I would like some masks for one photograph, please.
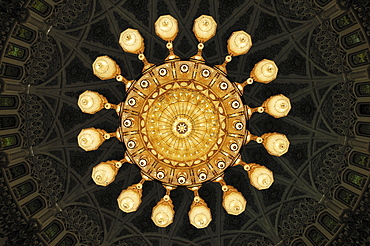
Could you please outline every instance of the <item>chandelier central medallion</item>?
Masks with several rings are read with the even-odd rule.
[[[287,152],[290,143],[284,134],[276,133],[267,133],[260,136],[252,135],[246,126],[253,112],[265,112],[277,118],[286,116],[291,108],[289,99],[282,95],[273,96],[266,100],[260,107],[254,108],[244,105],[241,99],[244,87],[254,82],[269,83],[277,77],[278,68],[274,62],[265,59],[256,64],[248,79],[242,83],[231,82],[228,78],[226,66],[234,56],[246,54],[253,44],[250,35],[243,31],[233,32],[228,41],[228,53],[223,63],[212,67],[206,64],[202,56],[204,43],[215,35],[217,24],[211,16],[202,15],[194,21],[193,31],[199,42],[197,54],[187,60],[182,60],[174,53],[173,42],[178,32],[177,20],[169,15],[159,17],[155,24],[156,34],[167,42],[166,47],[170,51],[163,64],[155,65],[148,62],[144,55],[144,40],[137,30],[128,28],[121,33],[119,42],[124,51],[136,54],[144,64],[142,75],[138,80],[128,80],[121,75],[121,70],[114,60],[106,56],[99,56],[93,64],[94,74],[103,80],[115,78],[126,84],[127,100],[117,105],[109,103],[105,97],[96,92],[86,91],[80,95],[78,104],[83,112],[93,114],[104,108],[116,110],[120,120],[120,125],[115,133],[109,133],[100,129],[90,128],[82,130],[78,137],[79,146],[87,151],[95,150],[107,139],[114,137],[123,142],[127,149],[123,159],[103,162],[93,168],[92,177],[96,184],[106,186],[113,182],[122,164],[128,162],[137,165],[141,170],[142,180],[122,191],[117,201],[121,210],[128,213],[138,210],[141,201],[143,182],[157,179],[162,183],[166,191],[164,196],[153,209],[152,220],[157,226],[165,227],[173,223],[174,213],[170,192],[179,186],[184,186],[194,192],[194,199],[189,212],[189,222],[197,228],[206,228],[212,219],[211,212],[206,203],[199,195],[199,189],[204,182],[211,181],[220,183],[223,193],[223,206],[228,214],[237,215],[245,211],[247,202],[240,192],[224,182],[223,177],[226,168],[241,164],[247,172],[252,185],[258,189],[268,189],[273,182],[273,173],[265,167],[254,163],[247,164],[241,159],[240,150],[242,146],[253,140],[264,145],[270,155],[280,156]]]
[[[142,77],[134,83],[128,92],[127,101],[122,112],[121,118],[122,122],[121,126],[123,140],[128,146],[127,150],[131,158],[137,163],[147,163],[139,167],[150,177],[172,185],[192,185],[199,184],[218,176],[233,162],[245,140],[246,132],[246,120],[244,108],[237,90],[233,85],[220,71],[199,62],[178,60],[169,62],[155,67],[144,73]]]

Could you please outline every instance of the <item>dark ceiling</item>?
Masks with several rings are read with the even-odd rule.
[[[0,3],[1,86],[0,135],[2,141],[0,189],[0,245],[241,245],[368,245],[370,237],[369,195],[368,191],[370,160],[369,140],[370,136],[370,99],[369,67],[370,5],[369,1],[291,0],[220,1],[202,0],[133,0],[129,1],[99,0],[45,0],[17,1],[5,0]],[[247,173],[240,167],[229,168],[225,174],[225,181],[239,190],[248,201],[246,211],[239,216],[227,215],[222,206],[222,192],[218,184],[206,183],[199,192],[212,211],[213,221],[206,229],[197,229],[190,225],[187,214],[194,194],[185,188],[179,188],[171,193],[176,212],[174,222],[166,228],[157,228],[150,219],[152,209],[166,192],[158,181],[145,182],[143,192],[143,201],[137,212],[127,214],[118,209],[116,200],[121,190],[141,180],[139,168],[126,162],[120,170],[114,183],[106,187],[96,186],[91,178],[92,168],[100,162],[113,159],[123,159],[124,145],[113,139],[106,142],[97,151],[85,152],[78,147],[76,137],[82,128],[96,127],[113,133],[119,125],[115,112],[107,110],[93,115],[82,114],[77,105],[78,95],[87,89],[100,92],[112,103],[118,103],[125,99],[125,85],[114,80],[102,81],[93,75],[91,65],[98,55],[107,55],[116,60],[126,78],[135,79],[141,74],[142,64],[135,55],[123,52],[118,43],[119,34],[128,27],[138,29],[145,40],[145,55],[151,63],[161,63],[167,55],[164,41],[155,35],[154,24],[159,15],[170,14],[179,21],[179,33],[174,43],[175,53],[185,60],[196,53],[197,42],[192,32],[193,20],[202,14],[212,15],[218,24],[217,35],[205,44],[204,57],[210,65],[221,64],[227,52],[226,43],[232,31],[244,30],[252,35],[253,45],[248,54],[234,58],[227,66],[231,81],[244,82],[255,63],[265,58],[274,60],[279,68],[278,78],[268,85],[256,84],[247,87],[243,96],[244,102],[250,106],[258,106],[269,96],[282,93],[291,99],[292,109],[288,117],[276,119],[266,114],[254,115],[249,123],[249,128],[254,135],[277,131],[287,135],[291,143],[289,152],[281,157],[270,157],[262,146],[251,143],[242,148],[243,161],[263,164],[274,172],[275,182],[269,190],[259,191],[250,185]],[[20,102],[11,107],[12,100]]]

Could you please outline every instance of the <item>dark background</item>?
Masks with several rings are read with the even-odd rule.
[[[370,92],[369,77],[370,5],[368,1],[293,0],[229,1],[194,0],[133,0],[129,1],[99,0],[48,0],[14,1],[7,0],[0,3],[1,96],[13,96],[18,103],[13,108],[5,107],[0,110],[0,116],[8,117],[0,125],[0,136],[2,140],[0,190],[0,237],[3,245],[252,245],[365,245],[370,241],[369,225],[369,156],[370,118],[369,101]],[[142,64],[135,55],[123,52],[118,43],[119,34],[128,27],[138,29],[145,40],[145,55],[151,63],[161,63],[167,55],[165,42],[155,35],[154,24],[159,15],[170,14],[178,20],[179,32],[174,44],[175,53],[185,60],[196,53],[197,42],[192,32],[193,21],[202,14],[212,15],[218,24],[217,34],[205,44],[204,57],[211,66],[222,63],[227,52],[227,40],[233,31],[244,30],[252,36],[253,45],[248,54],[234,58],[227,67],[231,81],[244,82],[255,63],[265,58],[274,60],[279,68],[278,79],[267,85],[256,83],[246,88],[243,97],[245,103],[255,108],[272,95],[283,93],[291,99],[292,109],[288,117],[276,119],[266,114],[253,115],[248,127],[254,135],[277,131],[287,135],[291,143],[289,152],[281,157],[270,157],[261,145],[250,143],[241,150],[243,161],[263,164],[274,172],[275,181],[269,190],[259,191],[251,186],[246,172],[240,167],[228,168],[224,179],[243,193],[248,202],[246,211],[238,216],[227,215],[222,206],[222,191],[217,183],[205,183],[199,192],[212,211],[213,220],[206,229],[197,229],[190,224],[187,215],[193,196],[189,189],[179,188],[171,193],[176,212],[174,222],[166,228],[157,228],[150,219],[152,209],[164,194],[164,190],[159,182],[145,182],[142,203],[137,212],[127,214],[119,210],[116,200],[121,190],[140,180],[139,167],[125,163],[120,170],[114,183],[106,187],[96,186],[91,178],[91,169],[101,161],[123,158],[124,145],[114,139],[107,141],[97,151],[85,152],[78,147],[76,137],[82,128],[97,127],[112,133],[118,126],[118,118],[113,111],[106,110],[93,115],[83,114],[77,107],[77,96],[87,89],[98,91],[112,103],[118,103],[125,99],[124,85],[113,80],[102,81],[93,75],[91,65],[98,55],[107,55],[116,60],[126,78],[135,79],[141,74]],[[5,141],[8,136],[16,136],[16,143],[7,147]],[[22,175],[15,174],[24,170]]]

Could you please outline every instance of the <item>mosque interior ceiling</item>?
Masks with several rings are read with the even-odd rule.
[[[370,158],[370,2],[363,0],[346,1],[308,0],[211,1],[207,0],[134,0],[128,1],[104,0],[39,0],[17,1],[5,0],[0,3],[1,34],[0,39],[0,167],[0,245],[258,245],[365,245],[370,241],[369,182]],[[241,99],[244,105],[257,108],[270,96],[283,94],[290,99],[291,109],[288,116],[278,119],[266,114],[254,114],[247,127],[254,134],[259,136],[267,132],[278,132],[286,135],[290,142],[289,151],[281,157],[272,156],[259,144],[252,142],[240,149],[242,161],[262,164],[274,172],[274,182],[268,190],[257,190],[249,184],[248,173],[240,166],[228,167],[225,172],[224,180],[241,192],[247,202],[245,211],[239,215],[227,214],[222,205],[222,191],[217,183],[205,182],[199,192],[212,212],[212,220],[207,228],[198,229],[189,223],[188,214],[193,198],[193,192],[183,187],[171,191],[171,197],[176,213],[172,224],[165,228],[157,227],[151,219],[152,209],[166,193],[159,181],[143,183],[142,203],[135,213],[124,213],[118,207],[117,198],[123,189],[141,180],[140,169],[135,165],[123,163],[114,182],[105,187],[95,185],[91,177],[93,166],[109,159],[121,160],[126,149],[123,143],[113,139],[105,142],[96,150],[87,153],[78,146],[77,137],[82,128],[96,127],[114,133],[119,123],[115,110],[105,110],[92,115],[82,113],[77,104],[79,95],[86,90],[96,91],[108,98],[110,103],[117,104],[127,99],[125,84],[112,79],[103,81],[93,74],[92,64],[98,56],[108,55],[119,64],[123,76],[129,79],[139,79],[143,66],[137,55],[123,52],[118,42],[120,33],[128,28],[138,29],[145,40],[145,55],[149,62],[160,65],[168,54],[165,41],[156,35],[154,24],[158,17],[169,14],[178,20],[179,31],[173,43],[175,53],[182,59],[187,59],[197,53],[198,42],[192,31],[194,20],[202,15],[212,16],[217,23],[217,34],[205,43],[203,55],[209,66],[221,64],[228,53],[226,47],[228,38],[234,31],[243,30],[251,35],[253,44],[247,55],[233,57],[227,68],[229,81],[245,81],[256,63],[264,59],[273,60],[279,69],[277,78],[269,84],[256,83],[245,87]]]

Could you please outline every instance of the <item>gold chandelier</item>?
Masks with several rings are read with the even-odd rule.
[[[227,213],[237,216],[245,210],[247,201],[238,190],[224,182],[223,176],[226,169],[231,166],[242,165],[248,173],[251,185],[260,190],[269,188],[274,181],[272,172],[265,167],[254,163],[246,164],[239,153],[242,146],[253,140],[262,144],[270,155],[280,156],[288,152],[289,142],[285,135],[278,133],[267,133],[260,136],[252,135],[247,128],[247,123],[254,112],[267,113],[276,118],[285,117],[291,109],[290,100],[283,95],[272,96],[259,107],[251,108],[241,102],[244,87],[254,82],[269,83],[277,77],[278,68],[273,61],[265,59],[256,64],[247,80],[242,83],[231,82],[227,77],[226,65],[236,56],[246,54],[252,45],[251,35],[243,31],[233,32],[227,43],[228,54],[222,64],[213,67],[206,65],[202,55],[204,43],[215,35],[217,24],[211,16],[203,15],[194,21],[193,31],[198,41],[198,52],[188,60],[182,60],[174,53],[173,42],[178,32],[177,20],[168,14],[158,18],[155,24],[156,34],[165,41],[169,54],[163,64],[156,65],[149,63],[144,55],[144,40],[137,30],[129,28],[120,34],[119,43],[124,51],[138,55],[144,66],[141,77],[137,80],[128,80],[121,75],[120,67],[109,56],[99,56],[92,65],[95,76],[103,80],[115,78],[126,84],[127,100],[117,105],[109,103],[105,97],[94,91],[86,91],[79,96],[78,105],[84,113],[94,114],[103,109],[114,109],[119,116],[120,124],[116,132],[110,133],[100,129],[90,128],[82,130],[78,136],[78,145],[86,151],[96,150],[105,140],[114,137],[125,143],[127,150],[122,161],[113,160],[101,163],[93,168],[92,178],[97,185],[106,186],[113,182],[118,171],[124,162],[135,164],[141,169],[142,180],[122,191],[117,200],[120,209],[127,213],[136,211],[141,203],[142,189],[144,181],[159,180],[167,192],[153,209],[151,218],[158,227],[165,227],[173,223],[174,213],[170,192],[178,186],[184,186],[194,192],[194,198],[188,214],[190,223],[197,228],[206,228],[212,219],[211,212],[206,203],[199,195],[198,191],[204,182],[211,181],[220,183],[223,193],[223,206]]]

